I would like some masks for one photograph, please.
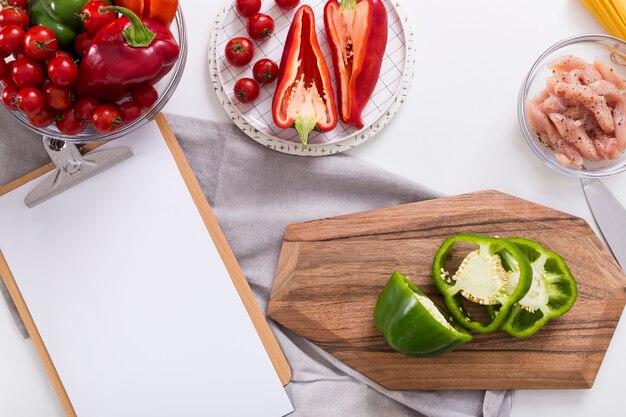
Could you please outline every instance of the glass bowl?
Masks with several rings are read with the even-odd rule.
[[[524,81],[520,92],[518,104],[518,115],[521,128],[527,142],[539,158],[551,168],[564,174],[581,178],[598,178],[616,175],[626,170],[626,155],[622,154],[620,158],[616,160],[595,162],[585,160],[583,168],[579,169],[564,166],[557,161],[553,150],[540,142],[530,126],[527,116],[527,101],[537,96],[545,87],[546,80],[553,72],[546,66],[552,61],[565,55],[571,54],[579,57],[589,62],[593,62],[596,57],[608,62],[625,77],[626,73],[626,42],[611,36],[599,34],[591,34],[567,38],[553,45],[542,54],[533,65]]]
[[[124,125],[115,132],[106,134],[100,133],[95,130],[90,126],[83,132],[77,135],[66,135],[58,131],[53,124],[44,128],[39,128],[30,124],[28,118],[19,112],[15,111],[9,111],[16,120],[32,131],[49,138],[74,143],[85,143],[104,142],[122,137],[141,127],[151,120],[161,111],[173,94],[182,77],[187,57],[187,39],[186,28],[183,14],[181,8],[179,7],[176,14],[175,19],[170,28],[170,30],[180,47],[180,51],[178,59],[171,71],[156,84],[154,86],[158,93],[159,97],[152,107],[142,114],[139,118],[132,122]],[[0,85],[0,93],[2,88]]]

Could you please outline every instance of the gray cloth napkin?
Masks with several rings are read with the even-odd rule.
[[[386,172],[347,155],[340,155],[323,158],[305,158],[283,155],[264,148],[247,138],[234,126],[168,115],[168,120],[249,282],[262,309],[266,311],[285,227],[292,223],[422,200],[439,196],[432,190]],[[313,344],[270,321],[271,326],[292,368],[293,377],[286,389],[296,408],[294,416],[328,417],[351,416],[369,417],[398,416],[460,417],[478,416],[491,417],[505,417],[510,415],[512,392],[498,391],[394,392],[387,390],[358,373]],[[10,120],[4,111],[0,111],[0,183],[4,184],[48,162],[40,140]]]

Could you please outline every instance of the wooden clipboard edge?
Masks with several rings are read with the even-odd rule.
[[[4,256],[0,250],[0,274],[27,330],[43,363],[50,380],[57,395],[68,417],[77,417],[76,413],[58,373],[31,315]]]
[[[203,220],[213,240],[244,305],[283,385],[287,385],[291,379],[291,369],[280,347],[271,330],[265,317],[257,303],[253,293],[231,249],[220,226],[211,209],[209,204],[170,127],[164,115],[160,113],[155,118],[167,145],[173,157]]]
[[[291,379],[291,370],[288,363],[255,299],[251,289],[232,252],[221,229],[175,137],[162,113],[156,116],[155,120],[185,182],[203,220],[219,252],[232,280],[282,384],[287,385]],[[63,384],[20,291],[4,255],[0,252],[0,274],[37,351],[65,412],[68,417],[78,417]],[[0,187],[0,197],[52,171],[54,166],[50,163],[10,183]],[[82,147],[81,152],[88,152],[97,148],[102,145],[95,144]]]

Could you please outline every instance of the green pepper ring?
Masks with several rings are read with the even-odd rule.
[[[443,295],[447,306],[453,317],[463,326],[478,333],[490,333],[499,329],[505,324],[514,305],[526,295],[532,283],[532,271],[530,263],[522,251],[514,244],[504,239],[487,237],[477,234],[457,234],[446,240],[437,252],[433,261],[432,272],[434,283]],[[463,307],[460,293],[454,294],[450,292],[451,285],[444,280],[441,275],[441,269],[445,270],[447,257],[457,242],[462,242],[479,245],[488,244],[499,248],[498,252],[505,249],[517,261],[520,272],[519,280],[515,290],[506,300],[490,323],[484,323],[472,320],[469,314]]]
[[[567,300],[554,309],[550,309],[549,312],[542,312],[542,316],[531,323],[526,323],[527,327],[520,329],[520,322],[528,322],[530,317],[533,313],[528,313],[517,303],[513,308],[506,322],[501,328],[510,335],[516,338],[526,338],[535,334],[545,326],[551,319],[561,317],[571,310],[577,298],[578,290],[576,282],[570,270],[565,261],[558,253],[548,250],[538,243],[534,241],[522,238],[509,238],[508,240],[523,250],[532,250],[549,258],[562,275],[556,281],[561,283],[560,289],[564,291],[568,291]],[[495,306],[488,306],[487,309],[491,318],[495,317],[498,311]]]

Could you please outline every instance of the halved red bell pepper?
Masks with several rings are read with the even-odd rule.
[[[359,128],[363,128],[362,112],[373,93],[378,82],[388,38],[388,20],[386,8],[381,0],[341,0],[330,0],[325,7],[325,24],[327,36],[332,53],[337,82],[337,97],[339,112],[344,123],[353,125]]]
[[[281,128],[287,128],[296,127],[304,148],[307,146],[310,133],[316,128],[321,131],[330,131],[337,125],[338,119],[333,90],[329,70],[317,39],[314,12],[310,6],[304,5],[296,13],[287,37],[279,71],[277,87],[273,101],[273,116],[275,124]]]

